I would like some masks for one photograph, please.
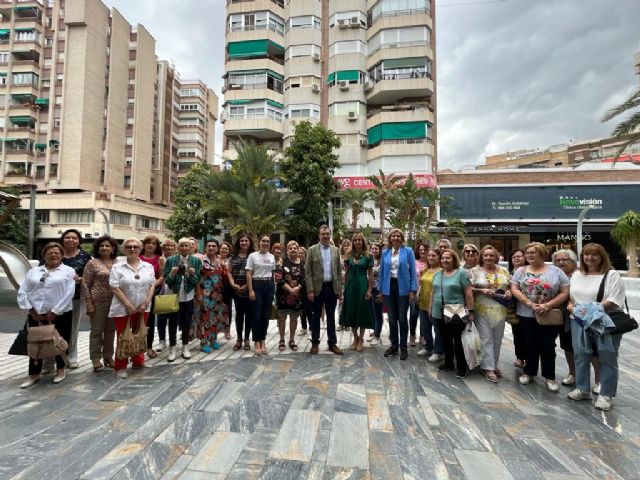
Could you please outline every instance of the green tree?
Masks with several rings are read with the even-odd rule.
[[[640,244],[640,213],[630,210],[622,215],[615,223],[611,231],[611,236],[618,245],[625,250],[629,265],[628,277],[636,277],[640,276],[640,272],[638,268],[637,257],[637,248]]]
[[[349,189],[341,192],[340,196],[344,202],[348,205],[351,210],[351,222],[350,227],[352,234],[357,230],[359,217],[364,213],[374,215],[374,209],[366,206],[366,202],[372,199],[371,191],[358,189]]]
[[[396,186],[394,194],[390,198],[388,203],[389,207],[387,213],[387,217],[390,224],[396,228],[404,230],[408,240],[412,243],[422,234],[423,226],[427,226],[427,232],[430,225],[429,210],[435,211],[435,207],[439,199],[439,191],[436,189],[431,189],[419,188],[414,179],[411,173],[402,186]]]
[[[640,109],[633,112],[623,121],[618,124],[614,129],[612,133],[613,137],[617,138],[624,139],[623,143],[616,154],[616,159],[620,156],[627,147],[632,144],[640,141]],[[607,122],[624,113],[640,107],[640,88],[637,88],[623,103],[607,111],[601,121]]]
[[[398,184],[405,177],[394,174],[385,175],[383,171],[380,168],[378,176],[374,175],[366,177],[373,183],[372,197],[378,209],[380,226],[380,241],[384,243],[385,237],[385,220],[387,217],[386,213],[389,200]]]
[[[176,239],[192,236],[196,238],[203,238],[209,235],[220,233],[217,227],[218,219],[211,211],[207,211],[204,206],[214,191],[215,181],[215,173],[205,162],[195,165],[190,169],[186,176],[180,179],[178,187],[175,192],[174,201],[175,206],[173,214],[167,219],[167,226]]]
[[[28,227],[29,219],[27,210],[17,209],[15,204],[9,203],[0,204],[0,217],[3,221],[0,230],[0,240],[4,241],[16,247],[26,255],[28,254]],[[14,187],[4,187],[0,190],[5,193],[19,197],[20,191]],[[40,225],[36,218],[35,231],[36,237],[40,231]],[[19,207],[19,201],[16,206]]]
[[[293,206],[294,213],[290,221],[289,230],[291,234],[303,238],[305,243],[316,236],[319,225],[325,222],[328,216],[328,203],[339,189],[333,177],[335,170],[339,165],[338,156],[333,152],[342,145],[334,132],[319,125],[315,125],[306,120],[295,124],[295,130],[290,145],[284,152],[284,158],[279,161],[279,173],[284,187],[300,196]]]

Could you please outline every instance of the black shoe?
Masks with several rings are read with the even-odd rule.
[[[466,369],[462,370],[457,370],[456,374],[456,378],[463,379],[467,376],[468,370]]]
[[[451,365],[443,364],[438,367],[439,372],[440,371],[453,371],[454,369],[455,368]]]
[[[402,348],[401,351],[400,356],[400,360],[407,360],[408,356],[408,352],[406,348]]]
[[[398,347],[392,346],[391,346],[384,352],[384,355],[385,357],[394,356],[398,354]]]

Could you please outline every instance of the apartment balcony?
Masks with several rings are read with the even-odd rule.
[[[382,48],[370,53],[366,60],[366,70],[369,71],[382,61],[395,60],[413,58],[424,58],[428,59],[428,63],[433,64],[434,54],[431,45],[424,43],[401,46],[396,47]]]
[[[433,109],[430,105],[422,104],[409,104],[391,105],[387,105],[377,108],[370,108],[367,114],[367,121],[366,128],[368,129],[382,123],[413,122],[419,122],[424,121],[434,124],[434,114]]]
[[[260,139],[278,139],[282,137],[284,133],[284,124],[283,120],[275,118],[273,116],[265,114],[247,114],[243,115],[229,115],[226,121],[224,134],[228,137],[233,136],[248,136]]]
[[[14,50],[22,52],[23,51],[32,52],[30,51],[36,52],[39,58],[41,52],[43,48],[42,41],[42,36],[37,38],[25,39],[20,39],[14,38],[13,45]]]
[[[284,0],[227,0],[227,15],[238,13],[260,11],[264,11],[266,10],[271,11],[283,18],[285,17]]]
[[[367,153],[367,160],[370,161],[379,157],[388,157],[426,155],[434,157],[434,148],[432,138],[422,138],[420,139],[383,140],[374,147],[369,149]]]
[[[368,23],[369,27],[367,31],[367,36],[369,39],[383,29],[401,28],[426,25],[433,30],[433,22],[431,16],[431,10],[427,7],[418,9],[402,10],[382,13],[374,16],[369,14],[368,19]]]
[[[38,85],[30,84],[13,84],[11,87],[11,96],[29,96],[35,98],[37,98],[39,91]]]
[[[266,39],[278,44],[283,44],[284,35],[271,28],[268,26],[247,26],[233,30],[229,29],[226,34],[226,42],[240,42],[260,40]]]
[[[225,93],[225,102],[230,102],[238,100],[251,100],[268,99],[276,102],[280,104],[284,104],[284,95],[280,92],[269,88],[265,85],[260,85],[261,88],[239,89],[227,90]]]
[[[365,93],[367,93],[367,102],[372,105],[391,104],[396,103],[404,99],[431,97],[434,91],[434,86],[430,73],[415,73],[384,75],[376,82],[370,79],[365,86]]]

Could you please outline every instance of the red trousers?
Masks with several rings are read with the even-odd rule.
[[[113,320],[114,320],[117,338],[117,346],[119,343],[120,337],[126,327],[127,321],[130,317],[131,327],[135,332],[137,329],[138,319],[138,315],[137,311],[134,315],[130,316],[114,317]],[[142,352],[130,358],[134,367],[140,367],[144,365],[145,353]],[[128,363],[128,359],[118,359],[116,356],[115,361],[115,371],[127,369]],[[144,320],[146,326],[147,324],[148,312],[144,312]],[[118,348],[116,345],[116,352]]]

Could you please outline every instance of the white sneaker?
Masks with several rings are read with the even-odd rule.
[[[567,397],[572,400],[577,401],[589,399],[591,398],[591,396],[588,392],[584,392],[578,389],[574,389],[574,390],[567,394]]]
[[[156,349],[157,352],[161,352],[165,349],[167,348],[167,344],[166,340],[162,341],[161,341]]]
[[[441,361],[442,356],[439,354],[433,353],[428,359],[429,362],[434,363]]]
[[[299,333],[298,332],[298,336],[304,336],[308,334],[307,329],[301,329]]]
[[[128,377],[128,374],[126,370],[117,370],[115,373],[115,377],[119,379],[124,379]]]
[[[568,376],[561,380],[562,385],[567,386],[575,385],[576,381],[575,376],[571,374],[568,375]]]
[[[376,336],[373,337],[373,338],[369,340],[373,346],[378,345],[381,343],[380,338]]]
[[[547,389],[552,392],[557,392],[559,391],[559,387],[556,381],[547,379],[546,382]]]
[[[598,398],[595,403],[595,408],[601,410],[605,411],[609,411],[611,409],[612,403],[612,398],[608,396],[600,395],[599,394]]]
[[[592,393],[599,395],[600,393],[601,388],[601,384],[599,383],[595,383],[592,389]]]
[[[429,356],[429,352],[426,349],[422,348],[417,352],[417,356],[422,357]]]
[[[531,378],[529,375],[525,374],[524,374],[519,377],[519,383],[523,385],[527,385],[531,383]]]
[[[182,350],[182,357],[185,359],[189,359],[191,358],[191,354],[188,345],[183,345]]]
[[[176,357],[176,351],[175,353],[176,347],[174,346],[170,347],[169,348],[169,352],[168,359],[167,357],[168,362],[172,362],[175,361]]]

